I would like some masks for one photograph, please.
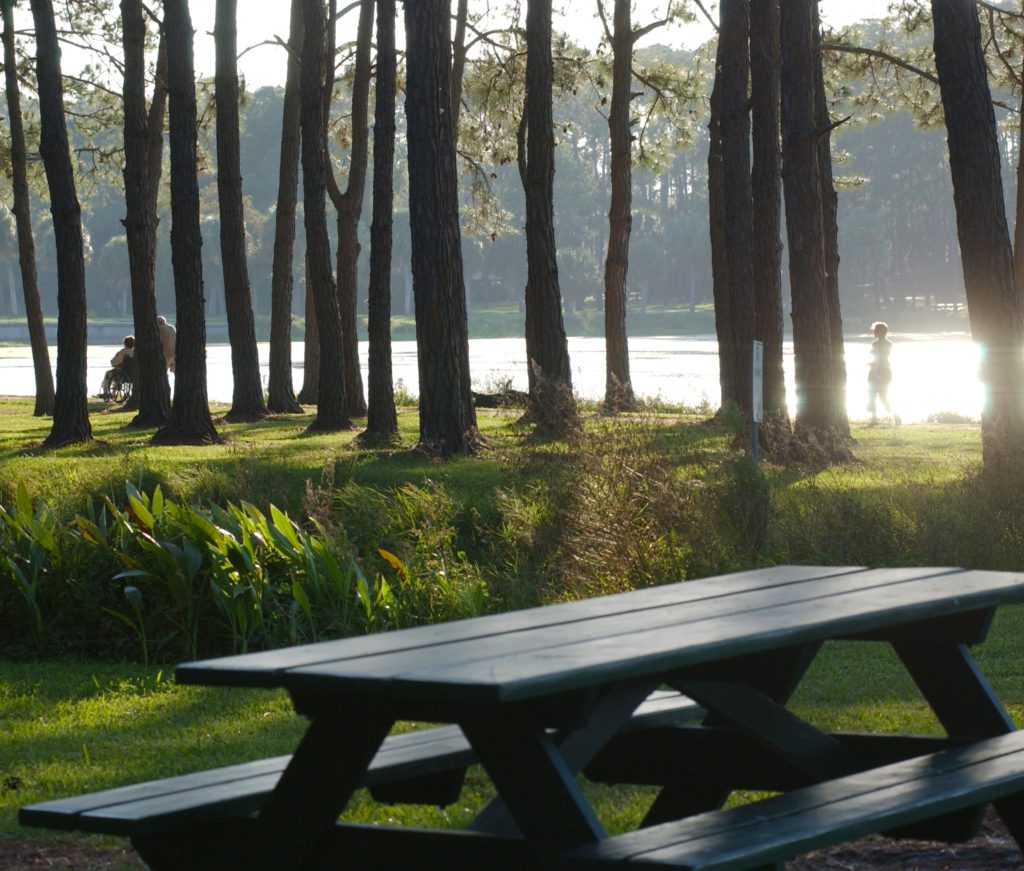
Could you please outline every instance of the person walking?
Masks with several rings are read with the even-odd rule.
[[[877,426],[877,401],[881,402],[887,412],[891,414],[896,425],[900,423],[899,415],[893,414],[888,395],[888,390],[892,380],[892,371],[890,361],[892,342],[887,338],[888,326],[883,322],[877,322],[872,325],[872,331],[875,339],[872,345],[868,376],[868,410],[871,416],[869,426]]]

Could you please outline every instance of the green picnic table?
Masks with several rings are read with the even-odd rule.
[[[310,725],[293,755],[22,808],[21,823],[126,835],[155,869],[423,868],[652,868],[713,869],[771,868],[801,852],[874,832],[949,838],[969,837],[985,805],[992,802],[1019,843],[1024,832],[1024,740],[971,657],[969,647],[984,639],[997,606],[1024,601],[1024,574],[953,569],[780,566],[487,617],[186,664],[176,670],[178,682],[214,686],[285,688]],[[786,705],[824,641],[886,641],[895,651],[946,731],[940,736],[830,734],[800,720]],[[337,822],[355,788],[378,787],[381,799],[445,803],[457,799],[462,773],[468,763],[479,762],[496,787],[496,798],[462,831]],[[580,785],[581,774],[598,782],[651,784],[661,789],[642,827],[608,837]],[[730,791],[741,787],[781,793],[762,801],[722,810]],[[445,724],[407,737],[388,734],[400,719]]]

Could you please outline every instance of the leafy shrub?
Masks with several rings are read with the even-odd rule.
[[[127,484],[127,508],[119,509],[111,500],[65,527],[57,524],[44,506],[34,507],[22,486],[12,509],[0,508],[0,614],[14,614],[13,604],[20,600],[19,617],[0,621],[6,639],[31,637],[40,651],[62,646],[112,653],[119,649],[115,627],[140,646],[141,659],[233,652],[382,629],[395,625],[396,608],[390,585],[380,573],[372,581],[363,573],[351,550],[314,521],[308,530],[271,505],[267,515],[250,504],[198,507],[167,500],[158,486],[150,496]],[[62,625],[79,627],[74,638],[55,631]],[[390,566],[403,566],[397,557],[390,557]]]

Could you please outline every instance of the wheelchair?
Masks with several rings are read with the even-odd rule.
[[[134,378],[134,360],[129,356],[122,365],[111,370],[111,375],[106,394],[101,394],[101,398],[106,402],[123,403],[127,401],[131,395]]]

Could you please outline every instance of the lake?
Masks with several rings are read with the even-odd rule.
[[[891,334],[894,379],[890,394],[895,409],[905,422],[922,421],[939,412],[950,412],[977,420],[980,416],[984,391],[978,379],[979,350],[965,334]],[[631,373],[636,394],[688,406],[717,405],[719,397],[717,343],[714,337],[665,337],[634,337],[630,339]],[[509,377],[514,388],[526,390],[525,341],[521,338],[476,339],[470,340],[470,365],[475,389],[487,391]],[[582,398],[602,399],[605,385],[604,341],[600,338],[569,338],[569,348],[575,392]],[[848,376],[847,407],[852,420],[866,419],[867,377],[871,335],[849,336],[845,344]],[[28,346],[0,347],[0,395],[33,395],[35,385]],[[230,354],[228,344],[208,345],[208,393],[211,400],[230,402],[232,389]],[[412,341],[393,342],[394,379],[402,381],[409,392],[417,393],[416,343]],[[101,379],[119,345],[96,344],[88,348],[88,387],[90,395],[98,393]],[[794,407],[792,344],[788,342],[783,351],[791,411]],[[293,344],[296,391],[302,384],[303,344]],[[269,355],[268,343],[260,343],[259,351],[265,384]],[[364,341],[360,346],[365,383],[367,346]],[[51,361],[56,361],[56,348],[50,347]]]

